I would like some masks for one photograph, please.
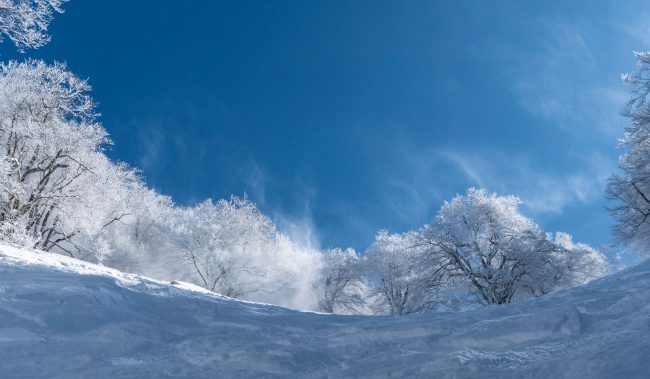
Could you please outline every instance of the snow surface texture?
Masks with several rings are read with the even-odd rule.
[[[648,378],[650,374],[650,261],[584,286],[517,304],[487,307],[472,311],[395,317],[345,316],[300,312],[269,305],[237,301],[216,295],[186,283],[165,283],[52,254],[27,251],[0,244],[0,378],[143,378],[308,377],[320,378],[369,377],[494,378]]]

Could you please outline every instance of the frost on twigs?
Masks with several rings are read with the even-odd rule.
[[[50,37],[46,30],[53,18],[54,13],[63,13],[62,4],[69,0],[0,0],[0,36],[0,40],[2,40],[2,35],[7,36],[11,39],[19,51],[23,52],[28,48],[39,48],[50,42]]]
[[[619,164],[622,172],[618,174],[613,174],[609,179],[607,187],[607,197],[614,202],[609,209],[616,221],[613,230],[615,239],[619,242],[632,247],[641,255],[648,255],[650,243],[650,107],[647,96],[650,92],[650,52],[635,52],[638,68],[635,73],[623,75],[623,79],[631,86],[630,97],[623,111],[623,115],[630,120],[620,145],[624,152],[619,159]]]

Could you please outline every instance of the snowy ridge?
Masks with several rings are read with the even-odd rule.
[[[156,285],[163,286],[171,286],[191,291],[222,297],[222,296],[190,283],[178,281],[173,283],[164,282],[134,274],[125,273],[115,269],[100,265],[91,263],[57,254],[53,254],[41,251],[32,251],[7,245],[0,244],[0,263],[11,265],[37,265],[50,267],[60,271],[89,275],[95,275],[109,277],[115,279],[119,285],[128,286],[134,286],[138,284],[146,284],[152,287]]]
[[[488,307],[472,311],[395,317],[341,316],[294,311],[274,306],[237,301],[222,297],[185,283],[170,284],[52,254],[27,251],[0,244],[0,377],[5,378],[117,378],[288,377],[361,377],[512,378],[645,378],[650,370],[650,261],[586,285],[517,304]]]

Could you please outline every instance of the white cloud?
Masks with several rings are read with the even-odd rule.
[[[606,180],[614,167],[606,158],[596,154],[579,159],[583,166],[580,170],[569,174],[546,173],[534,168],[527,157],[522,155],[511,156],[495,151],[485,151],[474,153],[451,151],[440,151],[439,156],[455,164],[466,176],[470,183],[503,194],[513,194],[520,197],[525,208],[534,213],[548,213],[561,214],[566,207],[577,204],[590,204],[603,198]]]
[[[603,30],[596,30],[588,23],[572,20],[571,24],[557,20],[538,25],[538,34],[530,37],[539,49],[511,52],[512,46],[502,48],[502,60],[507,60],[506,68],[503,74],[507,85],[517,97],[521,106],[525,109],[573,135],[580,135],[586,132],[596,132],[605,139],[611,139],[621,134],[622,119],[620,113],[627,97],[627,90],[619,79],[620,73],[611,68],[627,60],[629,56],[594,55],[594,51],[601,51],[608,48],[602,40]],[[513,54],[524,54],[524,60],[519,57]],[[608,25],[606,30],[612,30],[614,26]]]
[[[641,9],[638,4],[626,3],[617,7],[618,13],[613,22],[616,28],[621,31],[635,43],[639,45],[636,49],[639,50],[647,49],[650,44],[650,26],[648,23],[648,19],[650,13]]]
[[[526,153],[509,154],[492,148],[458,147],[441,149],[419,150],[404,143],[403,154],[395,159],[398,169],[389,169],[377,176],[381,182],[382,206],[388,211],[393,222],[416,225],[430,221],[442,202],[472,186],[482,187],[502,195],[517,195],[522,201],[522,206],[532,217],[544,214],[559,215],[568,207],[579,205],[587,206],[603,200],[606,181],[612,171],[616,169],[616,162],[606,156],[596,153],[580,156],[569,156],[570,162],[555,168],[534,163],[545,159]]]

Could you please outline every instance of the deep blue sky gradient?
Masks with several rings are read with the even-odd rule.
[[[549,231],[563,230],[597,247],[610,242],[609,217],[605,211],[604,182],[617,163],[617,138],[621,138],[625,121],[618,115],[628,93],[618,75],[634,69],[633,50],[646,50],[650,41],[648,7],[641,2],[592,1],[508,1],[504,2],[390,1],[222,1],[116,0],[94,1],[72,0],[51,26],[52,42],[40,50],[16,55],[7,41],[2,47],[3,59],[27,56],[67,62],[71,70],[92,83],[102,121],[114,140],[109,156],[140,168],[150,185],[182,204],[246,193],[285,230],[322,247],[351,246],[362,250],[380,227],[403,232],[430,221],[443,201],[473,185],[501,193],[519,195],[524,202],[523,210]]]

